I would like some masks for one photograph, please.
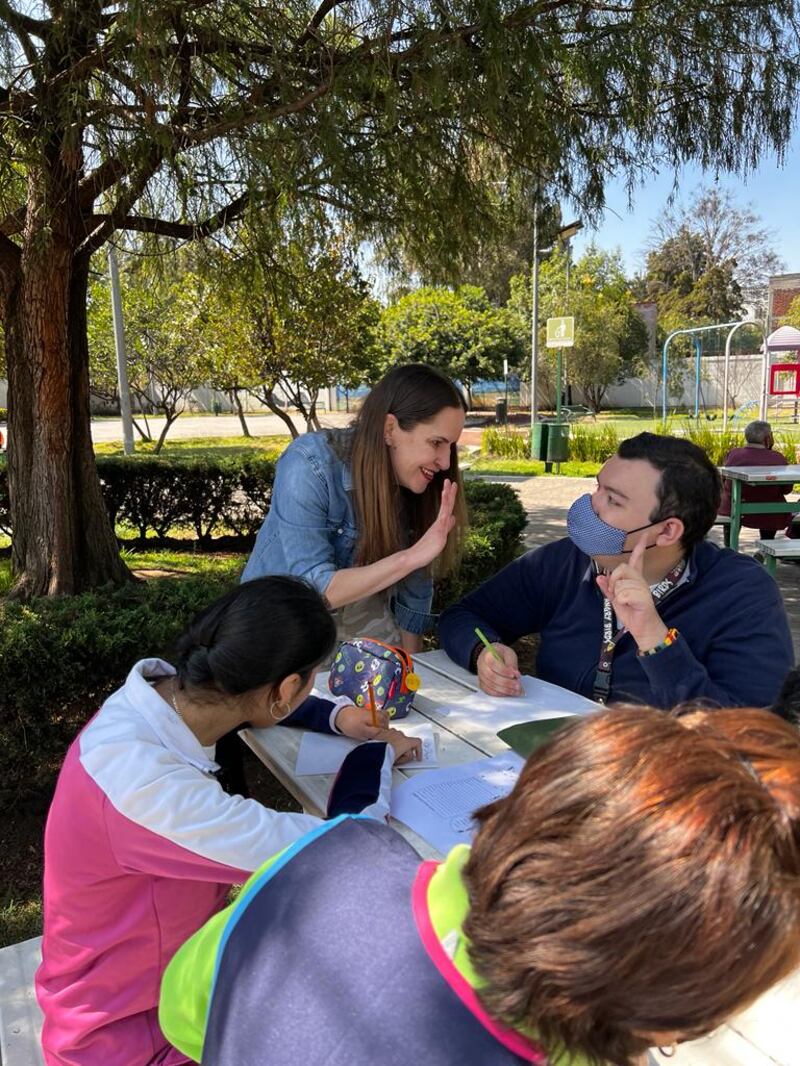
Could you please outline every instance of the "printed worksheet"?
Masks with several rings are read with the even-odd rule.
[[[457,731],[462,725],[479,724],[488,727],[495,733],[514,724],[569,715],[583,715],[599,710],[598,705],[582,696],[528,675],[521,677],[524,693],[517,697],[492,697],[482,692],[467,693],[456,701],[437,707],[437,712],[448,717]]]
[[[512,751],[505,754],[428,772],[411,778],[392,791],[391,815],[413,830],[441,852],[445,853],[458,843],[470,843],[475,827],[473,815],[478,808],[507,795],[515,784],[525,761]]]

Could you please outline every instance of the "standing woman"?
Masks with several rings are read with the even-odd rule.
[[[438,574],[450,571],[457,561],[466,524],[466,512],[457,460],[457,442],[463,429],[466,404],[458,389],[448,377],[426,365],[412,364],[392,369],[369,393],[352,427],[306,434],[292,442],[278,463],[270,509],[243,574],[244,581],[267,574],[289,574],[304,578],[316,587],[336,613],[339,639],[362,634],[400,645],[412,653],[421,649],[421,635],[432,627],[433,566]]]

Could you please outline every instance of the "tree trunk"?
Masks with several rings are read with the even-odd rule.
[[[252,394],[263,403],[286,424],[293,439],[296,439],[300,434],[295,425],[292,419],[275,401],[270,391],[265,388],[262,392],[252,391]]]
[[[235,388],[230,391],[230,395],[238,414],[243,434],[246,438],[250,438],[252,436],[246,421],[243,407],[239,395],[239,388]]]
[[[121,584],[131,576],[121,559],[103,500],[95,464],[90,430],[88,356],[86,332],[86,302],[89,262],[75,260],[77,204],[61,182],[36,181],[31,175],[26,229],[18,282],[6,306],[5,333],[9,390],[9,439],[8,476],[13,537],[12,548],[13,596],[24,599],[44,595],[73,594],[110,582]]]

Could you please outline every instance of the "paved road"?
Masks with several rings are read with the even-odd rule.
[[[178,439],[241,436],[241,425],[236,415],[223,414],[218,416],[208,415],[198,415],[180,416],[171,428],[167,440]],[[276,415],[246,415],[247,424],[253,436],[285,435],[288,431],[285,423]],[[95,442],[110,442],[123,440],[121,419],[93,419],[91,425],[92,437]],[[352,420],[353,414],[333,412],[321,414],[322,426],[339,426],[348,424]],[[165,421],[162,417],[147,418],[152,434],[155,439],[161,431]],[[303,429],[302,421],[294,420]],[[135,440],[139,435],[134,431]]]

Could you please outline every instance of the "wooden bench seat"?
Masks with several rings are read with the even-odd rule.
[[[757,551],[762,555],[765,567],[774,576],[776,572],[778,559],[800,559],[800,539],[778,538],[774,540],[756,540]]]
[[[41,936],[0,949],[0,1065],[5,1066],[43,1066],[44,1061],[40,1043],[42,1022],[42,1015],[34,994],[34,975],[41,959]]]

